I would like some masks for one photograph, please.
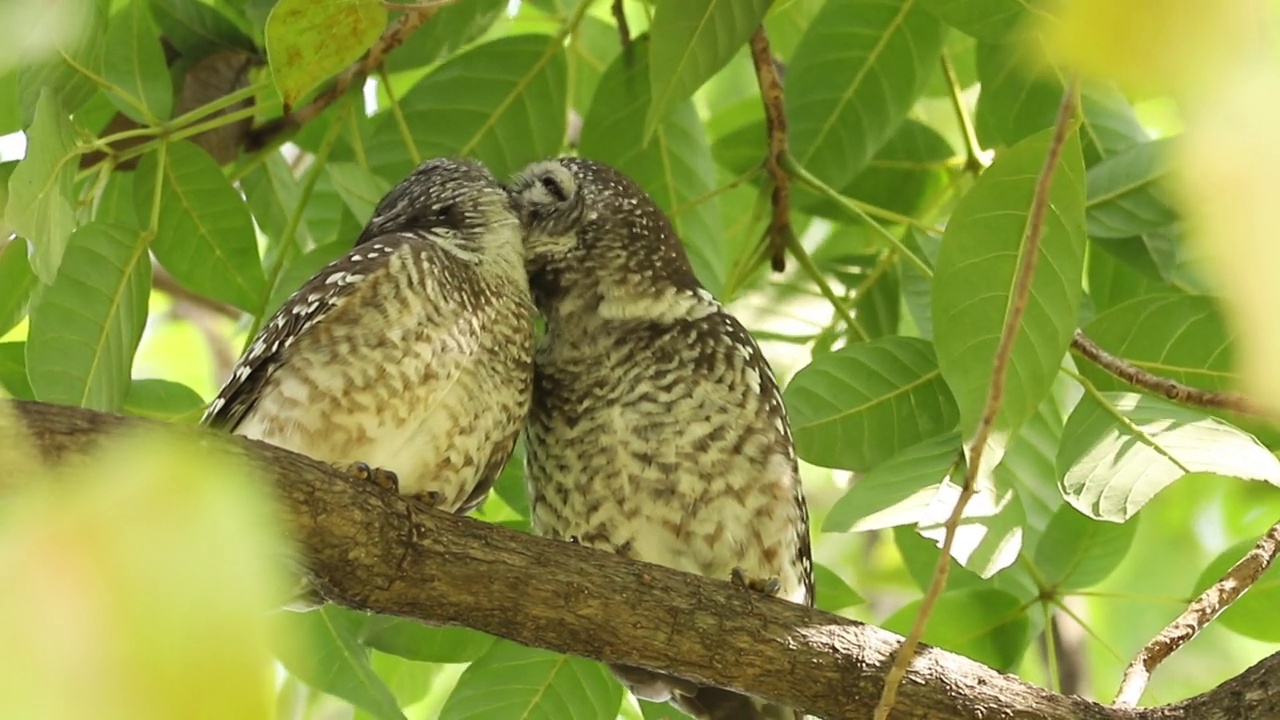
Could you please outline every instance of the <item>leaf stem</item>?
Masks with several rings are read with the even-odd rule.
[[[389,77],[384,68],[379,67],[378,72],[380,82],[390,101],[390,109],[402,140],[415,166],[422,162],[422,157],[417,147],[391,84]]]
[[[800,267],[817,286],[819,290],[832,306],[834,311],[856,336],[860,341],[865,342],[870,336],[844,305],[844,301],[833,290],[807,251],[792,232],[787,239],[787,249],[796,259]]]
[[[949,89],[949,93],[965,142],[967,156],[964,169],[975,175],[981,174],[991,163],[991,153],[982,149],[976,134],[974,126],[964,102],[963,90],[948,54],[944,51],[941,56],[941,67]]]

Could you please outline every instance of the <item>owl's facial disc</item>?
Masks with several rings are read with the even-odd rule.
[[[577,226],[582,216],[583,204],[577,181],[570,170],[557,159],[532,163],[518,174],[508,187],[526,231],[526,252],[530,261],[567,254],[577,245]]]

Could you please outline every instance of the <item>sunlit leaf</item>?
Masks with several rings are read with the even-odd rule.
[[[945,592],[939,597],[923,637],[925,642],[965,655],[999,670],[1011,670],[1022,656],[1031,641],[1030,624],[1022,601],[1005,591],[986,588],[970,588]],[[920,601],[916,600],[904,606],[882,623],[887,630],[906,634],[920,609]]]
[[[511,718],[524,718],[528,720],[595,720],[616,715],[622,698],[622,687],[604,666],[593,661],[520,645],[507,641],[497,641],[485,654],[473,662],[463,673],[440,714],[440,720],[507,720]]]
[[[913,338],[891,337],[852,345],[820,356],[799,372],[786,388],[785,397],[798,452],[807,462],[832,467],[866,471],[919,441],[953,430],[959,417],[954,402],[937,366],[931,344]]]
[[[431,17],[428,26],[410,36],[404,43],[388,56],[385,66],[389,72],[399,72],[419,69],[446,58],[482,36],[502,15],[508,4],[507,0],[468,0],[444,5]]]
[[[203,150],[187,142],[176,142],[168,146],[163,169],[158,167],[157,154],[149,154],[140,165],[135,178],[135,201],[139,218],[151,218],[156,185],[160,181],[160,201],[157,228],[151,247],[163,266],[184,286],[208,297],[226,302],[249,312],[258,312],[265,293],[265,280],[258,254],[252,220],[242,197],[229,183],[218,166]]]
[[[105,44],[106,12],[110,4],[93,0],[71,0],[64,5],[59,4],[59,12],[65,17],[82,19],[82,23],[75,33],[63,38],[58,44],[58,52],[37,63],[19,67],[19,99],[23,124],[30,124],[38,114],[39,99],[47,90],[56,98],[66,112],[76,112],[97,92],[97,85],[83,70],[100,66]]]
[[[957,463],[961,449],[959,436],[954,433],[945,433],[906,448],[857,480],[830,510],[822,528],[824,532],[858,532],[916,523],[921,520],[943,481]]]
[[[1138,524],[1137,518],[1121,524],[1102,522],[1086,517],[1072,507],[1064,505],[1058,510],[1050,521],[1039,543],[1034,562],[1037,570],[1047,586],[1061,592],[1083,589],[1097,584],[1109,576],[1124,559],[1136,533]]]
[[[110,50],[102,55],[102,76],[109,84],[107,94],[120,111],[137,122],[146,124],[168,119],[173,104],[173,86],[160,42],[150,16],[150,3],[136,0],[127,3],[110,18],[107,28],[106,42]]]
[[[9,190],[4,219],[7,227],[31,241],[35,249],[31,259],[32,268],[45,285],[53,282],[69,239],[76,224],[72,193],[76,169],[75,137],[71,123],[56,94],[50,90],[41,93],[32,125],[27,129],[27,152],[9,179]]]
[[[962,429],[968,434],[976,428],[987,402],[996,350],[1009,313],[1018,267],[1027,241],[1029,214],[1050,140],[1048,131],[1034,136],[1001,154],[964,198],[949,220],[937,262],[932,308],[938,362],[959,406]],[[1084,172],[1077,139],[1073,133],[1066,140],[1047,201],[1051,209],[1045,214],[1043,232],[1024,316],[1015,331],[1002,401],[996,417],[996,428],[1007,431],[1014,430],[1034,413],[1049,389],[1074,330],[1080,301],[1084,254]]]
[[[267,53],[275,83],[287,105],[293,105],[323,81],[341,71],[357,59],[376,41],[387,24],[387,8],[377,0],[281,0],[275,4],[267,21],[265,32]]]
[[[135,229],[95,221],[76,230],[72,237],[55,280],[33,310],[26,351],[28,375],[37,400],[110,411],[120,410],[128,393],[131,363],[146,321],[151,269],[145,241]]]
[[[1057,464],[1063,494],[1077,510],[1091,517],[1123,523],[1145,505],[1155,494],[1188,473],[1206,473],[1267,482],[1280,487],[1280,461],[1252,436],[1198,410],[1178,406],[1163,399],[1130,393],[1102,393],[1100,399],[1087,394],[1073,411],[1064,428]]]
[[[916,0],[828,0],[810,25],[786,71],[786,101],[791,146],[797,160],[825,183],[839,188],[852,180],[901,123],[939,61],[943,38],[943,25]]]

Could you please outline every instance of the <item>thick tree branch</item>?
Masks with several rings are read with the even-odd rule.
[[[326,465],[262,443],[229,438],[227,446],[247,454],[274,479],[294,537],[309,556],[317,588],[342,605],[440,624],[468,626],[519,642],[611,662],[661,669],[693,680],[750,692],[830,719],[869,718],[900,636],[823,612],[742,591],[732,585],[439,513],[413,514],[401,498],[346,477]],[[1142,710],[1112,708],[1078,698],[1058,695],[954,654],[925,646],[910,664],[893,717],[926,720],[994,718],[1017,720],[1214,720],[1280,717],[1280,655],[1273,656],[1210,692],[1176,705]],[[86,410],[27,402],[0,403],[0,412],[14,408],[45,461],[56,462],[87,452],[114,428],[159,425]],[[0,442],[11,444],[25,440],[8,436],[0,423]],[[40,482],[39,474],[25,474],[14,482]],[[174,428],[175,433],[204,433],[200,429]]]

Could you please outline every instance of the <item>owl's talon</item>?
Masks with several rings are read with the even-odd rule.
[[[419,510],[425,512],[430,512],[436,510],[444,502],[445,498],[444,493],[432,490],[424,492],[420,494],[407,497],[409,504]]]
[[[761,579],[749,578],[742,567],[734,567],[730,574],[730,582],[739,587],[769,596],[776,596],[781,589],[780,579],[776,577]]]
[[[568,537],[568,542],[573,545],[577,546],[581,546],[582,544],[579,536],[573,535]]]
[[[372,482],[382,489],[398,493],[399,485],[398,477],[395,472],[379,467],[372,467],[364,462],[358,461],[349,465],[344,471],[361,481]]]

